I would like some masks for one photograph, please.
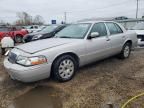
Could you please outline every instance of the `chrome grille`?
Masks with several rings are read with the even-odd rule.
[[[140,41],[144,41],[144,35],[137,35],[137,38],[140,39],[142,40]]]

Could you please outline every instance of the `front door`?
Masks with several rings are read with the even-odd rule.
[[[108,36],[108,35],[105,24],[102,22],[94,24],[92,29],[91,30],[90,34],[94,32],[98,32],[99,34],[99,36],[95,38],[85,40],[86,42],[85,41],[86,45],[86,57],[87,63],[88,63],[102,59],[109,56],[110,54],[110,47],[111,49],[110,44],[110,42]]]

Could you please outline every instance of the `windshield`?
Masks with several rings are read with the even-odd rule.
[[[52,26],[48,26],[41,30],[40,33],[49,33],[53,31],[54,29],[58,27],[58,25],[50,25]]]
[[[74,24],[70,25],[65,28],[59,32],[54,36],[57,38],[77,38],[81,39],[84,38],[84,37],[88,30],[91,24]]]
[[[26,26],[23,28],[28,29],[29,29],[33,26]]]
[[[139,23],[135,25],[132,29],[137,30],[144,30],[144,23]]]

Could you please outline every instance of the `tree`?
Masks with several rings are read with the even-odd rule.
[[[0,26],[10,26],[10,24],[9,23],[4,21],[5,20],[0,20]]]
[[[33,24],[40,25],[44,24],[44,20],[42,16],[38,15],[37,14],[34,18],[29,14],[25,12],[18,12],[17,14],[18,20],[15,21],[15,24],[18,25],[32,25]]]
[[[32,16],[25,12],[18,12],[17,14],[18,20],[16,22],[17,25],[31,25],[32,23]]]
[[[0,20],[0,24],[4,24],[6,23],[2,20]]]
[[[36,15],[34,19],[33,23],[37,25],[41,25],[44,24],[44,20],[42,16],[38,15]]]

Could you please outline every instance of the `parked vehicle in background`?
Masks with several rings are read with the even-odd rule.
[[[28,32],[27,30],[23,30],[22,28],[22,30],[18,30],[14,27],[1,27],[0,30],[0,40],[4,37],[8,35],[9,36],[16,42],[18,43],[22,42],[23,36],[24,36],[29,33]]]
[[[69,80],[73,78],[77,69],[82,66],[114,55],[118,55],[119,57],[123,59],[128,58],[131,52],[131,49],[136,47],[137,45],[137,38],[135,32],[127,31],[122,26],[117,23],[113,22],[97,21],[99,22],[88,22],[73,24],[66,27],[62,30],[56,34],[54,38],[46,39],[39,41],[32,42],[17,46],[13,49],[10,52],[8,57],[6,57],[4,61],[4,65],[12,79],[13,79],[25,82],[30,82],[39,80],[44,79],[50,77],[50,75],[53,75],[56,80],[64,82]]]
[[[42,26],[36,25],[33,25],[29,26],[25,26],[22,28],[26,30],[30,33],[31,33],[39,31],[43,29]]]
[[[132,29],[129,30],[134,31],[135,31],[137,35],[138,41],[138,45],[140,46],[144,46],[144,22],[140,23],[139,23],[135,25]]]
[[[40,26],[40,30],[35,31],[38,32],[42,30],[48,26],[42,25],[44,26]]]
[[[23,37],[27,34],[28,34],[28,31],[26,30],[21,29],[21,30],[10,31],[13,32],[14,36],[14,41],[17,43],[21,43],[23,41]]]
[[[4,36],[0,42],[1,46],[1,52],[3,56],[8,49],[9,51],[9,49],[14,47],[14,41],[11,37],[7,36],[9,37],[5,36],[5,38]]]
[[[8,31],[8,28],[4,27],[0,27],[0,42],[4,36],[9,35],[10,35]],[[10,36],[10,37],[14,38],[11,36]]]
[[[42,30],[38,32],[27,34],[28,35],[24,36],[23,41],[25,42],[29,42],[42,39],[51,38],[52,37],[58,32],[67,26],[68,25],[50,25],[46,27]]]

